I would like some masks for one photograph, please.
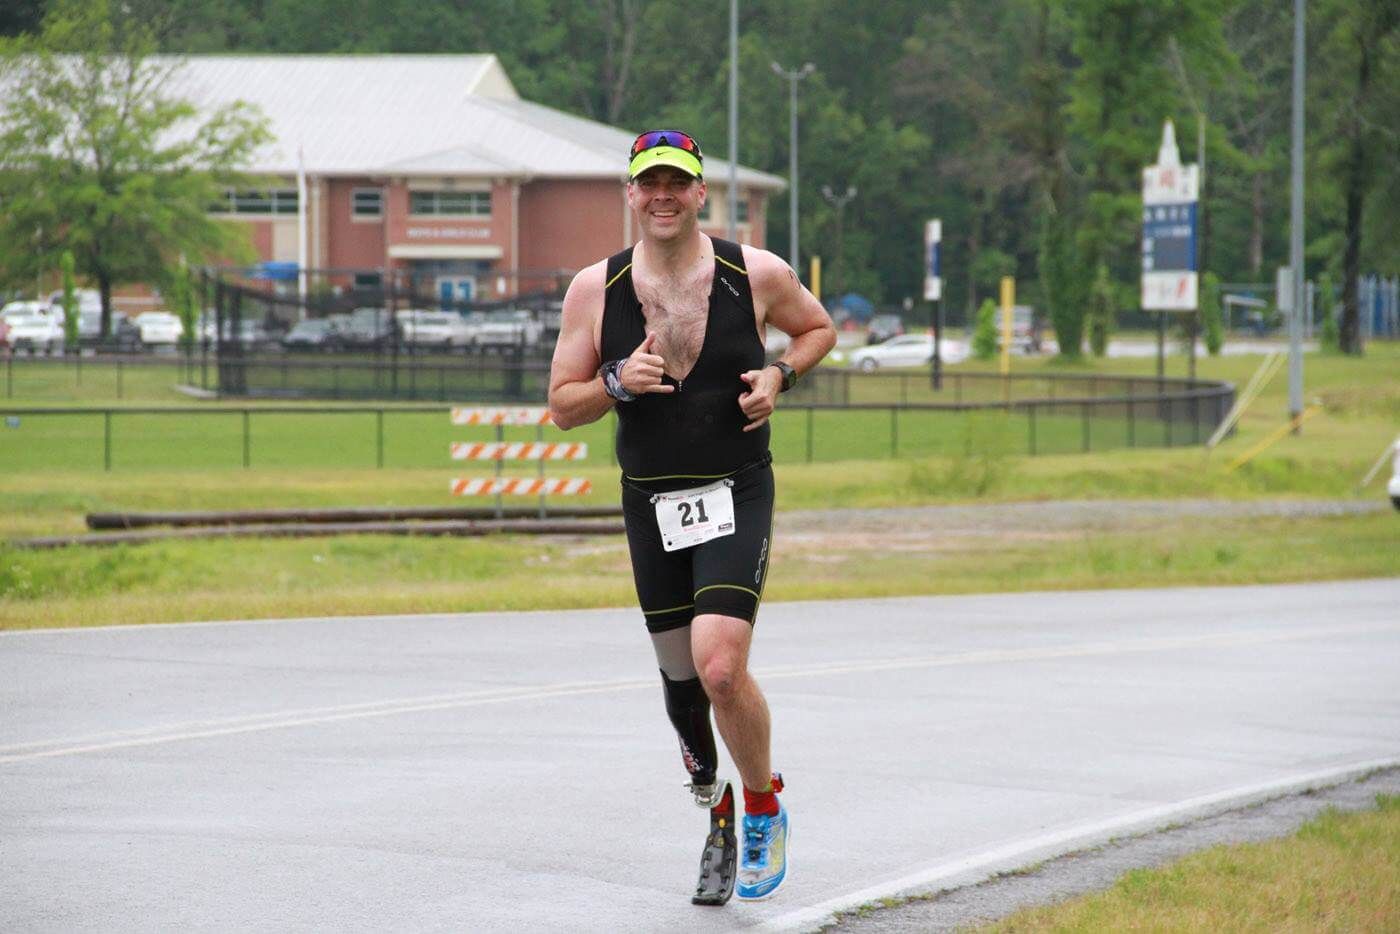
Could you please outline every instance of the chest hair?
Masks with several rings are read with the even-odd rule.
[[[698,358],[704,341],[708,320],[709,298],[714,272],[714,260],[710,259],[691,272],[675,276],[643,274],[634,277],[634,285],[648,329],[658,334],[654,351],[664,358],[666,373],[677,379],[687,376]]]

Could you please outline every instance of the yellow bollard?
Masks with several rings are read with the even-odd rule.
[[[810,261],[809,287],[814,297],[820,300],[821,296],[821,260],[820,256],[813,256]]]
[[[1010,355],[1013,333],[1013,309],[1015,301],[1015,283],[1012,277],[1002,277],[1000,283],[1001,315],[1001,345],[1000,372],[1003,377],[1009,375],[1010,363]]]

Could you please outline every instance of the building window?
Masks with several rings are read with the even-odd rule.
[[[738,203],[736,222],[742,224],[749,222],[749,202],[745,199],[740,199]],[[710,222],[712,218],[711,213],[711,201],[708,199],[698,213],[698,221],[703,222]],[[716,196],[724,199],[724,204],[728,204],[727,193],[721,193]]]
[[[353,188],[352,193],[352,215],[356,218],[377,218],[382,216],[382,189],[376,188]]]
[[[226,190],[224,200],[215,208],[220,212],[243,215],[298,214],[298,191],[294,189],[257,190],[249,191]]]
[[[370,290],[379,289],[382,284],[382,277],[380,273],[356,273],[354,276],[354,289],[359,290]]]
[[[745,224],[749,222],[749,203],[747,199],[741,199],[737,203],[737,212],[736,223]]]
[[[491,216],[491,193],[487,191],[411,191],[410,196],[410,213],[414,215],[443,215],[485,217]]]
[[[701,222],[709,222],[711,219],[711,205],[708,198],[698,212],[698,220]]]

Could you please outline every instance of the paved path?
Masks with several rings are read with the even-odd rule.
[[[755,660],[775,715],[777,764],[788,774],[795,877],[772,902],[700,910],[687,902],[705,819],[687,800],[648,645],[633,610],[135,627],[0,634],[0,919],[19,930],[425,930],[710,931],[811,928],[836,909],[885,894],[964,882],[1117,834],[1400,758],[1400,579],[1251,588],[1054,593],[766,605]]]

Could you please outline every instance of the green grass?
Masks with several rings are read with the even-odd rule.
[[[1239,433],[1209,457],[1198,447],[1120,449],[1082,453],[1082,422],[1072,414],[1037,421],[1041,448],[1062,452],[1027,458],[1024,418],[1002,414],[813,412],[813,463],[807,463],[807,412],[778,410],[774,432],[780,510],[1081,498],[1379,497],[1385,476],[1359,494],[1354,487],[1400,425],[1400,347],[1373,344],[1366,358],[1310,357],[1308,384],[1328,410],[1235,472],[1227,463],[1284,420],[1286,382],[1281,375],[1246,415]],[[340,613],[621,605],[634,600],[621,542],[560,543],[508,536],[481,541],[365,537],[338,540],[163,543],[106,550],[0,551],[0,627]],[[290,404],[250,421],[251,469],[242,469],[242,418],[223,404],[197,419],[123,413],[114,418],[111,472],[103,472],[100,416],[22,415],[17,428],[0,427],[0,539],[82,532],[85,512],[335,506],[462,506],[448,495],[448,478],[489,472],[491,467],[447,460],[450,440],[494,438],[493,429],[452,428],[444,414],[390,410],[384,420],[384,469],[377,469],[376,418],[358,413],[311,415]],[[855,545],[779,553],[767,594],[778,599],[1080,587],[1242,583],[1400,574],[1400,522],[1385,513],[1349,518],[1169,522],[1154,530],[936,543],[926,551],[886,553]],[[585,464],[550,464],[548,474],[592,478],[595,492],[572,503],[617,503],[617,470],[611,463],[611,422],[606,420],[561,436],[593,445]],[[166,397],[171,370],[123,377],[149,396],[125,404],[191,401]],[[1201,360],[1202,375],[1245,382],[1259,358]],[[1153,361],[1096,361],[1109,372],[1150,372]],[[1094,436],[1127,426],[1101,419],[1090,426]],[[531,440],[535,429],[506,429],[506,439]],[[1052,371],[1062,363],[1017,360],[1018,365]],[[538,468],[523,464],[505,473],[530,476]]]
[[[1215,847],[1161,868],[1129,871],[1107,891],[1055,905],[1026,910],[978,931],[1017,934],[1024,932],[1178,931],[1301,932],[1338,931],[1396,931],[1400,925],[1400,796],[1377,796],[1377,810],[1351,814],[1328,810],[1288,838],[1263,843]]]
[[[0,628],[300,616],[542,609],[634,605],[627,547],[621,538],[538,538],[504,535],[485,539],[444,539],[355,536],[328,539],[171,541],[108,548],[31,551],[0,547]],[[782,600],[1179,585],[1264,583],[1400,575],[1395,517],[1383,513],[1344,518],[1164,521],[1148,529],[1055,531],[1026,535],[930,537],[925,541],[890,543],[883,538],[777,540],[765,599]]]

